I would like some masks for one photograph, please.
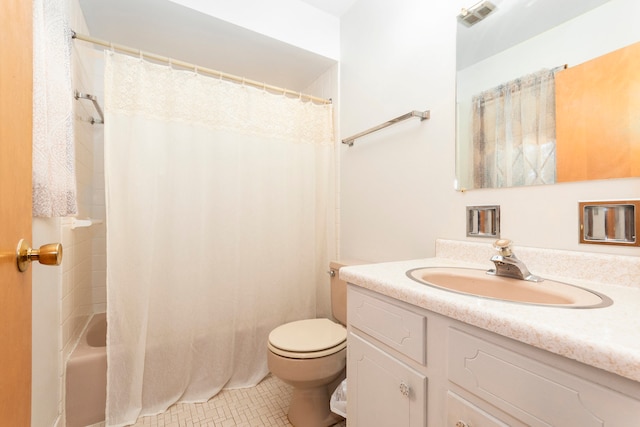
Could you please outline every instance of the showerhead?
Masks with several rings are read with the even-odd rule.
[[[493,12],[497,6],[489,1],[482,1],[469,8],[470,9],[463,8],[458,16],[458,20],[462,22],[465,25],[469,27],[479,22],[488,16],[492,12]]]

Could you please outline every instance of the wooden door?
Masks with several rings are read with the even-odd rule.
[[[31,299],[31,269],[24,273],[19,272],[16,265],[16,249],[19,240],[23,238],[31,242],[31,182],[32,126],[32,2],[23,0],[0,0],[0,426],[25,427],[30,426],[31,398],[31,324],[32,320]]]

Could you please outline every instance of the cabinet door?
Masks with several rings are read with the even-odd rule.
[[[426,377],[365,340],[352,333],[348,337],[348,385],[347,410],[349,425],[353,427],[426,427],[427,401],[427,381]]]

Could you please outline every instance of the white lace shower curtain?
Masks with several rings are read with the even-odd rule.
[[[473,154],[474,188],[489,188],[554,183],[555,179],[556,164],[555,157],[555,70],[542,70],[537,72],[501,85],[473,97]]]
[[[73,129],[73,94],[71,70],[71,37],[68,21],[68,5],[66,0],[34,0],[33,5],[34,45],[33,78],[33,158],[32,183],[33,217],[73,216],[77,214],[77,196],[75,170],[75,151]]]
[[[205,401],[222,389],[256,385],[268,372],[265,354],[269,330],[287,321],[315,316],[317,283],[327,281],[325,273],[333,244],[329,245],[333,215],[331,211],[334,144],[331,106],[313,104],[126,56],[107,52],[105,71],[105,165],[107,208],[108,381],[107,426],[126,425],[142,415],[160,413],[175,402]]]

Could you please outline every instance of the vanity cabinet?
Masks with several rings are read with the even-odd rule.
[[[522,425],[535,426],[573,426],[588,427],[640,425],[640,401],[608,388],[616,383],[601,385],[544,363],[503,346],[485,339],[480,339],[454,326],[449,328],[448,353],[448,377],[449,381],[521,421]]]
[[[404,426],[455,427],[572,427],[611,427],[640,425],[640,383],[556,355],[368,290],[349,285],[348,296],[348,419],[350,427]]]

